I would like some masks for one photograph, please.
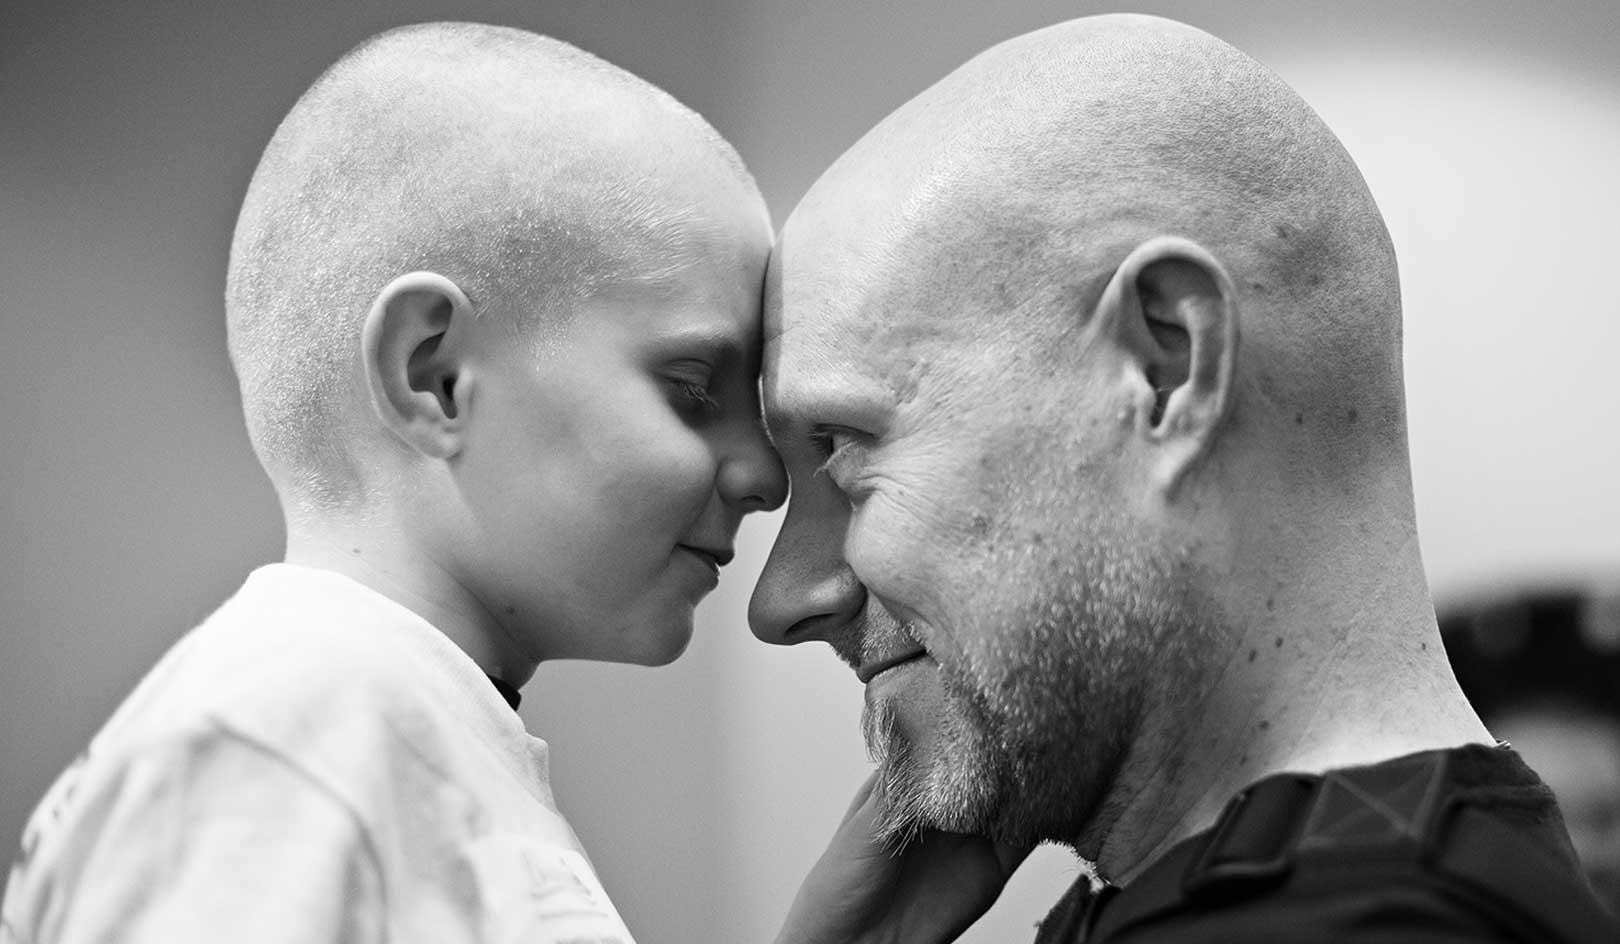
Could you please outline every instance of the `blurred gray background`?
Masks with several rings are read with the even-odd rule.
[[[1119,5],[1013,0],[987,4],[781,0],[482,2],[85,3],[7,0],[0,16],[0,758],[0,861],[9,858],[31,805],[161,651],[225,597],[253,565],[278,558],[283,534],[273,495],[250,454],[225,353],[221,294],[232,219],[259,151],[283,113],[320,70],[360,39],[395,24],[430,19],[473,19],[531,28],[574,42],[669,89],[729,136],[755,171],[779,224],[818,172],[883,115],[987,45],[1033,28]],[[1596,580],[1620,572],[1620,297],[1611,280],[1620,243],[1620,6],[1609,0],[1321,4],[1188,2],[1134,5],[1206,28],[1272,65],[1316,106],[1358,158],[1385,212],[1401,256],[1405,286],[1409,399],[1420,518],[1431,575],[1442,599],[1522,579]],[[867,766],[857,733],[860,687],[823,649],[768,649],[747,634],[743,605],[778,521],[771,517],[746,527],[741,555],[703,610],[694,646],[674,667],[655,670],[563,663],[541,667],[523,705],[529,728],[552,742],[555,788],[632,930],[649,944],[767,940]],[[1021,941],[1075,872],[1067,856],[1043,850],[968,941]]]

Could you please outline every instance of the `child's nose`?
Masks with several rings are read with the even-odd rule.
[[[729,443],[728,453],[723,459],[719,474],[718,488],[723,499],[742,508],[746,512],[775,510],[785,501],[788,487],[786,473],[781,460],[770,443],[761,425],[756,421],[746,424]]]

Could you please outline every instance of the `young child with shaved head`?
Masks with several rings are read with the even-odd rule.
[[[644,81],[563,43],[509,28],[432,23],[388,32],[351,51],[306,91],[274,134],[247,190],[232,245],[226,299],[229,341],[251,441],[281,500],[288,530],[285,562],[264,566],[153,669],[39,806],[6,889],[0,941],[631,941],[548,787],[547,751],[515,714],[518,692],[542,659],[581,658],[654,665],[672,661],[690,640],[694,605],[714,586],[742,516],[783,502],[785,477],[761,427],[756,384],[760,292],[772,231],[761,197],[736,154],[703,119]]]

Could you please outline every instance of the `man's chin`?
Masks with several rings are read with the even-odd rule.
[[[877,766],[879,801],[876,822],[877,838],[892,851],[897,852],[919,836],[922,831],[934,825],[925,819],[922,798],[924,788],[916,768],[914,748],[902,733],[897,713],[891,703],[868,705],[863,715],[864,734],[869,756]]]
[[[987,758],[961,744],[932,742],[924,749],[906,737],[893,706],[880,704],[868,710],[863,720],[869,754],[877,764],[880,799],[877,822],[878,838],[891,849],[900,850],[927,830],[986,835],[994,835],[996,828],[994,778],[989,776]]]

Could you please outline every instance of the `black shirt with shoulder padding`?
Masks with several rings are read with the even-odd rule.
[[[1083,876],[1042,923],[1035,944],[1228,944],[1234,942],[1563,942],[1574,944],[1620,944],[1620,927],[1596,900],[1578,865],[1553,794],[1510,748],[1470,745],[1453,749],[1422,752],[1363,767],[1337,769],[1322,775],[1280,774],[1260,780],[1232,799],[1215,826],[1177,845],[1128,886],[1093,892]]]

